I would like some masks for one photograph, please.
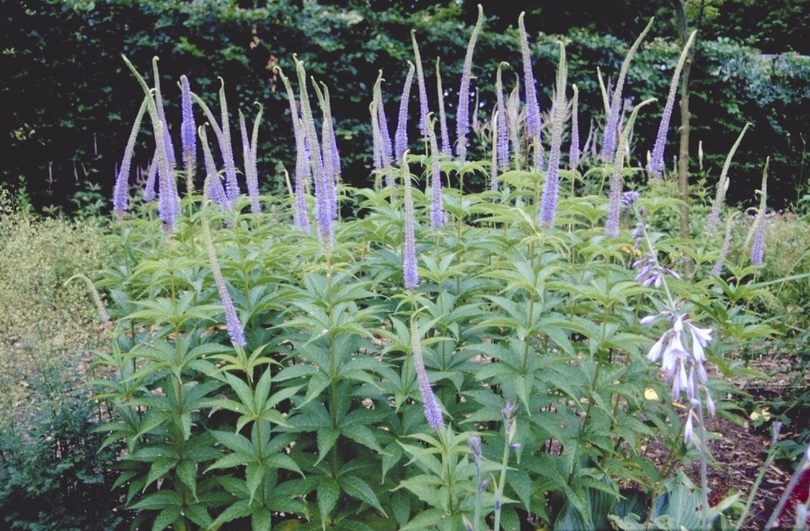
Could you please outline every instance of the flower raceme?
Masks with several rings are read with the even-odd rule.
[[[706,357],[704,349],[712,339],[712,330],[696,326],[681,313],[670,313],[668,318],[672,325],[651,348],[647,357],[652,363],[661,360],[661,367],[666,375],[666,381],[672,384],[672,398],[679,398],[684,390],[689,401],[694,404],[699,398],[699,384],[705,385],[708,378],[705,366]],[[687,443],[692,437],[692,417],[691,410],[687,417],[684,436]],[[711,415],[715,416],[715,406],[707,389],[706,391],[706,405]],[[641,319],[641,324],[648,325],[659,319],[663,314],[658,314]]]

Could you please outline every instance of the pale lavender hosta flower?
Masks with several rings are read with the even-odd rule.
[[[119,218],[123,218],[128,207],[129,176],[131,168],[131,164],[134,152],[136,139],[143,117],[147,110],[147,101],[145,98],[139,110],[130,133],[116,180],[113,195],[113,200],[114,212]]]
[[[657,288],[661,287],[664,280],[664,275],[669,275],[676,279],[680,279],[679,274],[673,270],[660,265],[656,257],[649,251],[633,263],[633,268],[638,270],[635,280],[639,282],[646,287],[653,285]]]
[[[694,41],[697,31],[696,29],[690,36],[682,52],[674,72],[665,106],[663,111],[649,165],[650,174],[655,178],[662,178],[664,167],[664,160],[667,132],[670,122],[681,71],[686,61],[688,53]]]
[[[406,289],[412,290],[418,287],[419,280],[418,275],[416,257],[415,232],[415,219],[413,198],[412,194],[411,177],[407,166],[403,159],[402,166],[402,174],[404,189],[404,231],[403,268],[404,282]]]
[[[187,182],[190,187],[193,182],[194,172],[197,158],[196,127],[192,106],[192,101],[190,85],[187,76],[183,75],[180,77],[181,83],[181,113],[182,117],[181,126],[181,140],[182,156],[187,177]],[[191,189],[187,191],[191,194]]]
[[[470,103],[469,99],[470,95],[470,83],[473,55],[476,42],[484,20],[482,5],[478,4],[478,18],[469,41],[464,61],[459,91],[459,95],[456,118],[456,125],[457,141],[456,148],[459,161],[463,164],[466,160],[467,140],[470,126],[469,109]]]
[[[439,430],[443,428],[443,417],[442,412],[432,388],[429,379],[425,366],[418,327],[418,323],[414,315],[410,322],[411,340],[414,366],[417,377],[418,387],[422,398],[425,416],[429,426],[435,430]]]
[[[443,204],[441,176],[440,161],[441,154],[438,148],[438,143],[432,125],[429,124],[429,129],[428,129],[431,153],[431,179],[430,183],[431,189],[431,202],[430,211],[431,227],[437,228],[443,225],[445,216]]]
[[[681,313],[671,314],[669,319],[672,325],[650,349],[647,359],[654,363],[661,359],[661,368],[666,375],[666,382],[672,384],[672,398],[678,399],[684,391],[689,402],[699,401],[699,384],[705,387],[709,377],[706,371],[706,347],[712,339],[712,329],[702,328],[696,326]],[[707,388],[706,390],[706,405],[712,417],[716,414],[715,405]],[[691,410],[685,428],[684,438],[688,441],[691,437]],[[655,315],[641,319],[641,324],[651,324],[661,315]]]
[[[449,158],[452,157],[452,151],[447,123],[444,101],[444,97],[440,72],[440,60],[437,56],[436,63],[437,99],[437,101],[439,112],[439,121],[441,141],[441,152]]]
[[[424,140],[428,138],[428,121],[429,107],[424,73],[420,54],[415,35],[415,30],[411,30],[411,35],[416,67],[417,82],[420,105],[420,116],[419,123],[420,133]]]
[[[681,313],[669,314],[669,321],[673,324],[651,348],[647,356],[652,363],[661,360],[661,367],[666,375],[666,381],[672,385],[672,397],[676,399],[685,393],[693,408],[699,399],[699,384],[705,388],[708,377],[705,367],[706,358],[705,349],[712,338],[712,329],[702,328],[696,326]],[[687,414],[684,438],[688,442],[692,435],[692,409]],[[715,406],[707,388],[706,391],[706,402],[707,408],[712,416],[716,415]],[[641,324],[650,324],[662,316],[659,314],[642,319]]]
[[[543,159],[541,143],[541,133],[542,127],[540,109],[537,98],[535,77],[534,77],[530,50],[527,33],[523,22],[525,13],[521,13],[519,17],[519,29],[521,45],[524,79],[526,106],[526,124],[528,140],[533,147],[534,153],[534,164],[537,171],[542,171],[544,163]]]
[[[403,155],[408,147],[407,122],[408,124],[408,110],[412,83],[415,70],[413,63],[409,62],[409,69],[404,84],[399,106],[397,128],[396,127],[394,146],[394,155],[396,160],[404,162]]]

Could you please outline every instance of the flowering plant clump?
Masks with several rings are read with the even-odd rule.
[[[241,119],[245,184],[243,188],[231,148],[224,89],[219,120],[195,93],[191,115],[183,103],[185,124],[195,123],[194,113],[204,113],[222,155],[222,166],[216,166],[205,125],[197,129],[205,170],[201,199],[191,184],[181,200],[174,185],[159,107],[163,98],[133,68],[143,90],[154,133],[161,200],[155,222],[153,204],[130,199],[126,175],[115,188],[120,214],[112,247],[119,260],[98,286],[108,291],[114,329],[109,351],[98,358],[117,377],[99,383],[117,418],[103,426],[108,442],[123,441],[119,484],[129,486],[125,506],[152,529],[520,529],[523,521],[559,529],[605,528],[611,522],[654,521],[662,513],[688,526],[701,500],[676,506],[665,501],[689,488],[672,470],[696,446],[704,452],[703,407],[714,415],[709,362],[734,345],[774,331],[754,319],[741,325],[726,316],[738,313],[762,287],[751,286],[745,295],[733,292],[747,273],[732,278],[711,273],[719,254],[711,245],[673,237],[655,221],[677,211],[678,202],[656,195],[656,187],[625,191],[625,176],[636,159],[630,139],[635,118],[647,99],[624,121],[618,108],[630,50],[606,118],[605,161],[581,158],[578,145],[562,151],[569,117],[564,48],[561,42],[547,169],[543,166],[538,94],[532,74],[531,51],[520,18],[523,73],[506,101],[501,94],[492,97],[493,137],[470,143],[469,85],[477,35],[483,30],[483,13],[471,31],[456,112],[456,157],[451,152],[441,89],[437,115],[427,99],[416,37],[392,145],[381,74],[368,97],[374,187],[352,188],[342,181],[328,90],[306,76],[305,63],[294,58],[298,87],[279,70],[290,108],[289,138],[279,140],[297,151],[287,198],[256,193],[256,127],[250,139]],[[407,127],[418,96],[421,145],[410,145]],[[609,176],[610,193],[587,195],[578,184]],[[653,440],[670,448],[662,468],[645,451]],[[189,128],[182,129],[183,162],[193,175]],[[486,190],[468,191],[462,177],[479,173]],[[721,515],[703,503],[701,523],[705,529]],[[694,274],[676,273],[686,255],[694,261]],[[639,485],[635,503],[619,488]],[[192,80],[182,80],[182,101],[187,103]],[[680,414],[675,401],[687,396],[687,414]],[[527,105],[521,108],[517,83],[523,83]],[[626,222],[630,210],[640,220],[633,230]]]

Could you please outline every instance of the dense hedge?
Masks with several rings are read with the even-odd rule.
[[[139,90],[119,56],[125,54],[145,73],[149,72],[151,57],[158,54],[170,125],[179,128],[179,75],[188,74],[194,90],[210,101],[216,97],[219,76],[224,79],[233,114],[240,107],[253,116],[256,101],[264,105],[264,120],[260,134],[260,169],[264,182],[277,187],[283,182],[278,165],[291,166],[292,138],[287,103],[272,67],[277,64],[289,71],[295,53],[307,63],[307,71],[330,86],[340,148],[346,164],[344,178],[357,185],[367,182],[370,159],[367,120],[370,89],[380,68],[385,74],[389,116],[393,116],[411,53],[409,29],[415,28],[429,80],[428,94],[435,104],[432,62],[440,56],[447,104],[452,117],[459,72],[470,29],[463,21],[467,15],[454,3],[405,14],[394,8],[380,12],[282,0],[260,7],[241,8],[237,3],[208,0],[185,2],[114,0],[95,3],[84,0],[37,0],[6,3],[0,25],[8,40],[0,57],[3,75],[0,79],[0,150],[4,155],[0,175],[5,182],[27,182],[37,204],[62,203],[87,180],[101,183],[105,193],[112,188],[113,176],[141,98]],[[754,130],[742,144],[732,174],[731,199],[751,200],[766,156],[771,155],[773,207],[796,201],[796,189],[807,184],[809,170],[801,165],[810,120],[810,60],[791,54],[763,57],[755,50],[720,39],[702,43],[693,73],[693,154],[701,140],[707,153],[722,153],[729,148],[746,121],[753,122]],[[592,65],[600,65],[604,76],[615,77],[628,45],[616,37],[571,28],[566,36],[570,81],[579,85],[583,128],[602,122],[602,102]],[[650,149],[678,48],[665,21],[634,60],[626,93],[637,102],[651,95],[659,98],[658,109],[640,117],[637,129],[641,149]],[[491,108],[493,74],[502,59],[518,66],[516,20],[503,32],[484,32],[476,48],[474,72],[480,93],[482,120]],[[556,62],[555,35],[536,34],[536,74],[545,96],[540,104],[548,107]],[[723,155],[706,160],[710,181],[718,175]],[[145,167],[150,155],[144,149],[138,151],[136,161]],[[670,134],[669,158],[675,153],[675,134]],[[515,79],[507,73],[507,91]],[[645,153],[634,153],[642,161]]]

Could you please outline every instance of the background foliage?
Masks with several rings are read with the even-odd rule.
[[[447,105],[452,119],[459,70],[475,8],[473,3],[391,2],[382,11],[364,1],[302,2],[283,0],[268,2],[196,0],[192,2],[140,1],[34,0],[3,3],[0,93],[0,149],[4,154],[1,179],[17,187],[28,184],[38,208],[53,203],[73,210],[64,198],[92,183],[100,183],[105,194],[110,189],[130,122],[138,110],[140,94],[119,56],[124,53],[143,71],[158,54],[171,127],[179,127],[179,75],[188,74],[194,90],[210,101],[218,88],[217,77],[224,77],[232,108],[250,109],[256,101],[265,107],[260,139],[260,172],[269,188],[282,184],[279,163],[291,169],[292,128],[274,65],[291,70],[293,53],[306,62],[309,73],[332,87],[339,146],[345,158],[344,178],[352,184],[367,185],[370,165],[368,114],[370,91],[379,68],[384,71],[388,111],[392,117],[411,54],[409,31],[415,29],[425,63],[441,57]],[[773,208],[795,204],[808,184],[808,165],[805,157],[810,111],[810,60],[793,53],[765,57],[750,44],[772,53],[798,51],[804,53],[800,17],[807,17],[806,0],[773,7],[773,16],[751,29],[750,0],[711,2],[693,78],[693,155],[702,141],[706,153],[725,153],[746,121],[753,123],[756,134],[745,139],[734,161],[730,198],[752,202],[764,158],[771,155]],[[555,33],[564,35],[571,63],[569,78],[583,89],[583,128],[593,119],[600,122],[603,111],[596,84],[595,66],[614,78],[628,46],[652,14],[658,16],[654,32],[632,66],[627,93],[637,101],[653,95],[662,106],[670,73],[678,54],[670,5],[614,1],[575,10],[577,2],[532,9],[527,15],[527,27],[539,52],[535,67],[548,108],[553,82]],[[504,59],[516,66],[516,8],[485,1],[485,12],[490,18],[476,50],[474,73],[482,101],[492,102],[493,66]],[[636,157],[642,161],[652,144],[658,117],[652,112],[638,121]],[[722,155],[705,159],[710,184],[718,174]],[[145,167],[151,155],[142,144],[135,161]],[[428,96],[435,100],[435,86],[429,74]]]

